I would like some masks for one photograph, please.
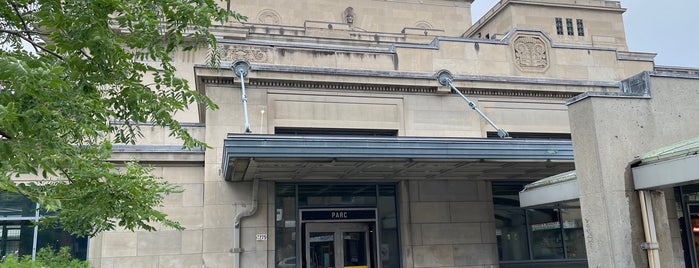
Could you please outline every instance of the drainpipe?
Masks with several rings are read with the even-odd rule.
[[[641,245],[641,249],[646,250],[649,266],[651,268],[660,268],[659,249],[657,239],[657,235],[654,221],[652,200],[650,191],[640,190],[639,193],[639,197],[641,208],[643,225],[644,229],[645,241]]]
[[[497,133],[500,138],[508,138],[509,134],[503,129],[496,126],[494,122],[490,119],[478,108],[476,104],[469,99],[457,88],[452,84],[453,77],[448,70],[441,70],[435,74],[436,77],[439,83],[443,86],[448,86],[451,90],[459,95],[468,103],[469,107],[475,111],[495,129]]]
[[[243,106],[244,112],[245,128],[244,133],[252,133],[250,126],[248,114],[247,101],[245,86],[245,81],[244,79],[247,75],[249,71],[250,67],[249,63],[243,59],[238,59],[232,63],[232,68],[237,76],[241,79],[241,99]]]
[[[254,179],[252,189],[252,198],[250,207],[236,214],[234,218],[234,235],[233,240],[234,268],[240,268],[240,256],[242,249],[240,246],[241,239],[240,236],[241,220],[246,217],[252,216],[256,213],[258,204],[258,197],[259,179]]]

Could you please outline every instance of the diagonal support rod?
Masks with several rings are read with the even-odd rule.
[[[245,78],[249,72],[250,66],[245,60],[237,60],[232,64],[232,68],[237,76],[241,79],[241,99],[243,106],[244,112],[245,128],[244,133],[252,133],[249,121],[247,103],[247,99],[245,87]]]
[[[510,136],[504,129],[500,128],[479,109],[476,104],[464,95],[459,89],[454,86],[452,82],[453,78],[449,71],[445,70],[440,70],[436,75],[437,78],[440,84],[444,86],[449,86],[451,89],[453,91],[459,95],[468,103],[469,107],[475,111],[495,129],[496,129],[497,133],[500,138],[507,138]]]

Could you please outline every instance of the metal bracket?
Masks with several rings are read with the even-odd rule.
[[[659,247],[658,243],[652,242],[654,243],[648,242],[642,242],[640,246],[641,249],[644,250],[652,250],[659,249]]]
[[[458,89],[452,84],[453,78],[452,74],[448,70],[442,69],[435,74],[435,76],[441,85],[450,87],[452,91],[459,95],[468,103],[469,107],[475,111],[484,119],[494,128],[495,128],[500,138],[508,138],[509,134],[505,130],[500,128],[495,125],[493,121],[488,118],[477,106],[476,104],[469,99]]]
[[[232,63],[231,68],[234,72],[241,80],[241,91],[242,95],[241,100],[243,105],[244,111],[245,128],[244,133],[252,133],[249,122],[248,112],[247,105],[247,100],[245,88],[245,77],[249,74],[250,64],[244,59],[237,59]]]

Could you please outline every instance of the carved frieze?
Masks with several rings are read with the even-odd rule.
[[[547,45],[541,36],[535,35],[518,35],[512,43],[513,48],[514,62],[519,69],[523,71],[544,71],[548,68],[550,59]]]
[[[263,63],[272,63],[272,53],[271,48],[262,47],[246,46],[223,46],[222,57],[222,61],[234,61],[238,59],[245,59],[250,62]]]

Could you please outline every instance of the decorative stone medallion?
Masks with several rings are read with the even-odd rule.
[[[234,61],[238,59],[245,59],[250,62],[265,63],[271,63],[272,61],[271,48],[264,47],[244,46],[222,46],[222,61]]]
[[[543,72],[548,68],[550,60],[547,43],[543,40],[541,36],[535,35],[517,35],[512,43],[514,59],[514,63],[520,70],[525,71]]]
[[[258,22],[264,24],[273,24],[277,25],[281,24],[281,16],[275,11],[271,9],[264,9],[258,13]]]

